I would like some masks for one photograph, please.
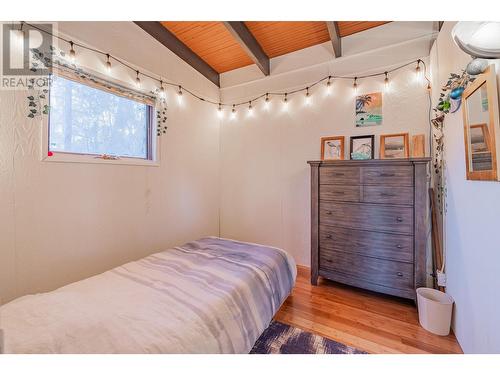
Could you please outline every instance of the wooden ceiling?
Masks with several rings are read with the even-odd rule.
[[[340,37],[344,37],[382,25],[389,22],[387,21],[338,21],[338,24],[340,33]]]
[[[325,22],[280,21],[272,22],[267,22],[253,21],[244,23],[255,37],[267,55],[272,58],[329,41],[330,39],[329,33]]]
[[[222,22],[189,22],[181,21],[179,22],[165,21],[161,24],[170,31],[195,53],[214,69],[219,73],[222,73],[254,63],[227,29]]]
[[[341,38],[382,25],[389,21],[324,21],[230,21],[226,22],[216,21],[135,21],[136,24],[180,57],[213,82],[218,85],[222,73],[253,64],[255,63],[264,74],[268,76],[270,69],[269,59],[319,44],[331,41],[336,58],[341,56]]]
[[[226,28],[222,22],[186,21],[163,21],[161,23],[195,53],[219,73],[222,73],[249,65],[254,63]],[[270,59],[282,55],[329,41],[330,36],[325,22],[317,21],[246,21],[245,24]],[[339,21],[338,24],[340,37],[344,37],[387,23],[387,21],[370,22],[366,21]]]

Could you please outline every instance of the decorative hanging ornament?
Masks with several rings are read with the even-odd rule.
[[[454,89],[453,89],[450,94],[450,98],[455,100],[461,98],[462,95],[464,91],[464,87],[458,87]]]
[[[479,58],[475,58],[467,65],[466,70],[466,72],[470,75],[477,75],[483,73],[487,67],[489,65],[487,60]]]
[[[461,97],[457,99],[450,99],[450,113],[454,113],[458,111],[460,109],[461,105],[461,101],[462,101]]]

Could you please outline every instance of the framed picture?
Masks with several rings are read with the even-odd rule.
[[[359,160],[374,159],[374,135],[364,135],[362,136],[354,136],[350,137],[350,158],[353,160]]]
[[[334,136],[332,137],[321,137],[321,160],[344,160],[344,136]]]
[[[355,112],[356,114],[356,127],[363,127],[377,125],[382,125],[382,93],[378,92],[379,93],[373,93],[362,95],[356,96]]]
[[[397,133],[399,134],[381,135],[380,138],[380,159],[388,159],[409,158],[409,133]]]

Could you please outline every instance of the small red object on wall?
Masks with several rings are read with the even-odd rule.
[[[53,156],[53,152],[52,151],[48,151],[48,155],[49,157]]]

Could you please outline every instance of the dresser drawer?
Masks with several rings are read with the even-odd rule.
[[[385,204],[408,205],[413,205],[413,187],[405,187],[385,186],[367,185],[363,187],[363,191],[362,202],[373,203]]]
[[[353,229],[367,230],[371,230],[383,232],[391,232],[413,235],[413,208],[400,206],[387,206],[372,204],[363,204],[320,201],[319,208],[319,218],[320,224],[330,225]]]
[[[322,200],[342,201],[351,202],[359,202],[360,198],[360,186],[356,186],[332,185],[320,185],[319,190],[319,199]]]
[[[319,232],[319,245],[321,253],[325,252],[338,251],[350,252],[361,255],[368,256],[377,257],[413,263],[413,237],[411,236],[382,233],[335,227],[320,225]]]
[[[360,167],[320,167],[319,170],[319,184],[329,184],[352,185],[359,185],[360,181]]]
[[[414,171],[412,166],[380,166],[378,167],[363,167],[361,170],[361,183],[364,184],[386,185],[399,186],[413,186],[413,177]]]
[[[320,252],[319,268],[332,272],[337,272],[354,278],[389,287],[404,289],[408,289],[413,288],[413,264],[360,256],[355,254],[332,251],[330,252]]]

